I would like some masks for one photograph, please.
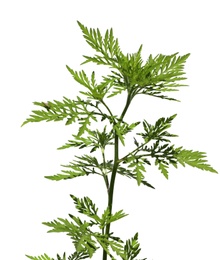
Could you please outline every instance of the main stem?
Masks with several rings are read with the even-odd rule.
[[[114,135],[114,162],[113,167],[108,194],[108,207],[110,216],[112,214],[113,198],[114,192],[114,188],[116,176],[117,171],[119,163],[119,138],[115,130]],[[128,93],[126,104],[122,113],[120,117],[120,120],[124,120],[123,119],[127,111],[132,99],[130,95]],[[108,237],[110,233],[110,229],[111,223],[106,224],[105,235]],[[104,249],[103,252],[103,260],[107,260],[107,253]]]

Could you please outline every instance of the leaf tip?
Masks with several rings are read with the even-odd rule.
[[[23,127],[26,123],[27,125],[28,121],[24,121],[21,125],[20,127]]]

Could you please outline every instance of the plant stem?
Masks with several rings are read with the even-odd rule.
[[[118,136],[115,131],[115,136],[114,143],[115,141],[114,158],[114,162],[111,179],[110,184],[110,186],[108,194],[108,203],[109,215],[113,214],[112,213],[113,197],[114,191],[114,187],[117,170],[118,166],[119,150],[119,140]],[[105,235],[109,236],[110,230],[110,223],[106,225]],[[107,253],[104,249],[103,252],[103,260],[107,260]]]
[[[102,174],[106,185],[107,191],[108,193],[109,191],[109,184],[108,177],[106,171],[106,162],[104,148],[101,148],[102,157],[103,161],[103,167]]]
[[[108,203],[109,215],[113,214],[112,213],[113,198],[114,192],[114,188],[117,170],[119,165],[119,138],[116,131],[114,131],[114,161],[112,173],[111,177],[109,190],[108,197]],[[120,120],[124,120],[123,119],[126,113],[131,102],[131,99],[129,94],[128,93],[126,104],[120,117]],[[105,235],[108,237],[110,233],[110,229],[111,223],[108,223],[106,226]],[[107,253],[104,249],[103,252],[103,260],[107,260]],[[112,114],[110,110],[109,109],[110,114]]]

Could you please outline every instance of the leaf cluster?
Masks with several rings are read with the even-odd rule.
[[[115,236],[111,232],[107,237],[104,233],[105,228],[108,224],[119,220],[127,215],[121,209],[113,214],[112,215],[107,207],[104,211],[103,214],[99,215],[97,206],[95,204],[89,197],[85,197],[81,199],[73,195],[70,195],[73,201],[78,212],[85,215],[85,216],[89,217],[90,221],[83,221],[79,218],[69,213],[70,220],[62,218],[59,218],[50,222],[42,222],[51,229],[47,232],[63,232],[70,236],[75,248],[75,253],[68,257],[68,260],[78,260],[82,259],[91,258],[97,249],[101,246],[107,253],[112,259],[116,259],[114,255],[115,254],[123,260],[132,260],[138,255],[140,251],[137,234],[130,240],[124,242],[119,238]],[[45,254],[38,257],[26,256],[29,258],[35,260],[55,260],[49,257]],[[65,252],[63,257],[57,255],[57,260],[66,260]],[[92,230],[93,227],[98,227],[94,230]]]
[[[34,105],[42,107],[44,110],[33,110],[31,115],[22,125],[32,122],[49,121],[60,121],[66,119],[66,125],[79,121],[82,125],[80,134],[88,128],[91,119],[96,120],[96,116],[100,115],[103,120],[107,118],[113,120],[113,116],[102,112],[100,114],[100,109],[99,105],[102,104],[107,108],[104,102],[105,97],[112,97],[126,90],[129,94],[130,101],[138,94],[144,94],[165,99],[174,100],[174,98],[165,96],[162,92],[175,91],[184,84],[176,83],[185,79],[184,74],[184,65],[189,55],[180,56],[176,53],[171,55],[164,55],[160,54],[154,57],[150,55],[145,64],[141,58],[142,44],[136,53],[124,55],[120,49],[118,39],[115,39],[112,29],[106,31],[103,37],[98,29],[89,29],[79,22],[78,23],[87,42],[98,54],[95,54],[94,57],[84,56],[86,60],[84,63],[91,62],[98,64],[106,65],[113,69],[109,75],[103,77],[103,81],[97,84],[94,70],[89,78],[84,70],[80,71],[75,71],[68,66],[66,67],[76,82],[88,90],[79,92],[87,97],[86,101],[77,96],[77,100],[72,100],[64,97],[62,101],[34,102]],[[96,104],[92,103],[92,100],[96,101]],[[89,106],[92,110],[88,109]]]
[[[187,86],[179,82],[186,79],[183,75],[185,74],[184,70],[184,65],[190,54],[180,56],[176,53],[169,55],[160,54],[154,57],[151,54],[145,63],[144,63],[141,56],[142,48],[142,44],[136,53],[124,55],[122,52],[119,45],[118,39],[114,37],[112,29],[106,31],[104,38],[101,34],[99,29],[89,29],[80,23],[78,22],[79,25],[87,42],[97,53],[92,57],[84,55],[85,60],[83,64],[91,62],[101,65],[106,65],[113,69],[112,74],[107,76],[107,79],[113,80],[115,87],[110,97],[118,94],[125,90],[129,92],[134,96],[138,94],[145,94],[165,99],[174,100],[176,99],[160,94],[163,92],[172,91],[176,91],[178,87]]]
[[[31,257],[33,256],[26,255],[29,259],[36,260],[77,260],[88,259],[89,255],[87,253],[81,252],[74,252],[76,253],[72,254],[67,258],[66,259],[66,255],[65,252],[61,258],[61,256],[57,254],[57,255],[56,259],[52,258],[51,258],[46,254],[36,257]]]
[[[171,142],[170,138],[178,136],[167,131],[171,126],[171,124],[176,115],[171,116],[167,118],[163,117],[157,120],[155,124],[153,125],[149,123],[145,120],[143,122],[143,133],[137,133],[137,136],[141,136],[144,141],[140,142],[134,137],[134,143],[136,147],[133,151],[128,154],[119,160],[128,165],[128,168],[133,168],[134,172],[135,172],[138,185],[140,185],[144,176],[144,172],[146,172],[146,165],[151,165],[151,159],[153,159],[155,164],[164,176],[168,179],[168,170],[170,165],[174,166],[176,169],[179,164],[185,167],[187,165],[215,173],[218,172],[210,166],[207,162],[206,157],[206,153],[202,152],[195,151],[183,149],[183,147],[174,147],[176,146],[169,143]]]
[[[106,149],[104,148],[108,145],[112,145],[114,144],[113,140],[114,136],[113,135],[113,131],[107,132],[107,126],[105,126],[102,132],[97,129],[93,131],[89,129],[86,130],[87,134],[87,136],[82,138],[81,133],[80,131],[78,135],[71,135],[73,136],[73,140],[68,140],[68,143],[67,143],[59,148],[57,149],[64,149],[72,147],[77,147],[80,149],[87,147],[92,147],[92,149],[90,151],[91,153],[95,151],[100,148],[101,149]]]

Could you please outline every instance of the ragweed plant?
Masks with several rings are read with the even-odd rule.
[[[169,169],[170,165],[175,167],[188,165],[204,170],[217,173],[207,162],[205,153],[186,149],[182,147],[177,147],[171,143],[171,139],[178,135],[170,133],[170,127],[177,114],[160,118],[154,124],[147,121],[129,123],[125,121],[125,116],[134,98],[138,95],[146,95],[171,101],[178,101],[168,95],[172,91],[178,91],[179,87],[186,86],[182,83],[185,79],[184,66],[189,54],[181,56],[177,53],[170,55],[164,55],[160,54],[154,57],[150,55],[145,62],[141,59],[142,44],[136,53],[130,54],[124,54],[121,50],[118,40],[114,37],[112,29],[108,30],[102,35],[99,29],[89,29],[79,22],[77,22],[86,41],[95,51],[94,56],[83,56],[85,60],[82,64],[91,62],[100,65],[109,66],[109,74],[102,77],[102,81],[97,83],[95,71],[88,76],[85,71],[76,71],[66,66],[75,81],[83,88],[74,99],[64,97],[62,101],[33,102],[40,109],[34,110],[22,125],[32,122],[51,121],[65,121],[66,125],[77,123],[79,128],[65,144],[57,149],[76,148],[80,149],[89,148],[90,152],[81,156],[75,156],[74,160],[68,164],[63,166],[63,171],[53,176],[45,176],[50,180],[56,181],[72,179],[77,177],[95,174],[101,177],[106,188],[108,202],[104,211],[100,212],[94,202],[88,197],[79,198],[74,195],[70,196],[78,212],[86,216],[87,220],[82,220],[78,217],[70,214],[68,218],[60,218],[43,224],[49,227],[49,232],[65,232],[70,238],[75,248],[73,254],[67,258],[65,253],[56,257],[57,260],[76,260],[92,258],[97,249],[101,248],[103,252],[102,260],[113,259],[132,260],[136,258],[141,250],[137,233],[125,242],[111,231],[111,223],[119,220],[128,215],[122,210],[113,212],[113,201],[115,181],[118,174],[135,180],[138,185],[144,185],[150,188],[154,188],[145,178],[146,167],[155,164],[163,175],[168,178]],[[119,151],[121,146],[126,146],[125,138],[127,134],[135,130],[138,125],[142,127],[142,131],[134,134],[134,148],[121,157]],[[124,92],[126,96],[125,102],[118,114],[114,114],[108,100]],[[37,257],[27,256],[30,260],[55,260],[45,254]],[[109,145],[113,147],[114,151],[112,158],[107,158],[106,149]],[[100,128],[96,130],[97,121]]]

